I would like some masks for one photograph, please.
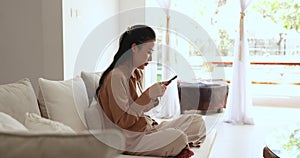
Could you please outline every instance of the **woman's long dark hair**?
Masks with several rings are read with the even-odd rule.
[[[129,58],[129,54],[131,58],[131,47],[134,43],[138,45],[141,44],[145,43],[150,40],[156,40],[156,36],[154,31],[151,27],[144,25],[135,25],[131,27],[121,35],[119,42],[119,48],[117,52],[114,57],[113,61],[110,65],[103,73],[99,81],[99,85],[96,91],[96,95],[98,96],[98,93],[106,77],[113,68],[118,64],[125,63],[123,62]]]

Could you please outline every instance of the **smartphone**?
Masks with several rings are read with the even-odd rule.
[[[177,75],[174,76],[174,77],[169,80],[168,80],[166,85],[169,85],[173,80],[177,78]]]

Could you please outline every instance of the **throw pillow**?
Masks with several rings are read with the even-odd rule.
[[[18,121],[9,115],[5,113],[1,112],[0,113],[0,132],[17,132],[21,131],[26,132],[28,131],[24,125],[23,125]]]
[[[100,112],[103,112],[98,110],[100,109],[98,108],[101,108],[98,103],[95,99],[93,99],[91,104],[90,105],[85,111],[85,116],[87,124],[89,130],[95,130],[102,129],[103,125],[102,124],[103,120],[102,116]]]
[[[35,93],[29,79],[27,78],[26,78],[13,83],[2,85],[0,85],[0,111],[5,113],[11,116],[15,119],[19,121],[20,123],[24,124],[24,116],[26,112],[33,112],[37,114],[40,114]]]
[[[68,126],[56,121],[53,121],[49,119],[43,118],[40,116],[34,113],[26,113],[25,120],[25,125],[30,132],[45,133],[74,133],[75,135],[75,131]]]
[[[63,123],[71,127],[73,130],[78,131],[86,130],[87,126],[86,127],[86,122],[84,116],[84,109],[88,107],[88,99],[85,86],[83,81],[80,76],[75,78],[63,81],[53,81],[41,78],[38,80],[40,88],[41,95],[39,95],[40,106],[44,106],[47,110],[47,112],[49,119]]]
[[[92,100],[97,96],[95,96],[96,94],[96,90],[98,87],[100,78],[102,73],[100,72],[88,72],[82,71],[81,74],[81,76],[85,84],[86,88],[89,101],[89,104],[91,104]]]

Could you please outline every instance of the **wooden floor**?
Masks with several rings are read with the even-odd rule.
[[[226,123],[220,121],[216,127],[218,135],[217,136],[214,145],[210,154],[210,158],[263,158],[263,149],[266,144],[266,139],[271,132],[276,129],[282,129],[287,128],[290,126],[298,125],[300,128],[300,118],[299,116],[300,112],[300,108],[284,108],[280,107],[258,106],[254,106],[253,117],[256,125],[234,125]]]

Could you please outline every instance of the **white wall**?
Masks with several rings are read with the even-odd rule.
[[[105,23],[102,23],[102,25],[101,29],[104,29],[104,33],[103,31],[96,32],[98,33],[98,37],[102,37],[102,39],[109,40],[110,40],[110,42],[104,41],[100,44],[104,45],[104,46],[97,57],[97,64],[95,69],[97,69],[94,71],[103,71],[109,66],[113,59],[113,57],[116,52],[118,48],[119,38],[120,36],[128,27],[138,23],[145,23],[145,9],[144,11],[145,1],[143,0],[118,0],[118,5],[119,7],[117,11],[109,17]],[[112,30],[114,31],[116,32],[112,32]]]
[[[81,0],[65,0],[63,8],[64,18],[64,59],[64,79],[68,79],[80,74],[81,71],[95,71],[97,63],[98,56],[100,55],[100,45],[102,39],[107,38],[104,33],[99,35],[88,43],[85,47],[83,46],[91,35],[89,34],[94,34],[95,29],[99,29],[105,22],[113,16],[118,13],[119,8],[119,4],[118,0],[104,1],[106,0],[89,0],[85,1]],[[108,27],[102,28],[103,31],[116,37],[118,33],[118,23],[116,22]]]
[[[91,71],[102,70],[110,63],[113,56],[116,51],[119,36],[127,27],[136,23],[144,22],[144,11],[129,17],[127,16],[120,19],[114,19],[122,11],[144,7],[145,0],[114,0],[110,1],[100,0],[91,0],[87,1],[79,0],[64,0],[69,6],[65,8],[62,4],[62,0],[0,0],[0,19],[1,23],[0,28],[0,84],[10,83],[26,77],[30,79],[33,84],[35,91],[38,92],[38,86],[37,81],[39,77],[56,80],[68,79],[79,74],[80,71]],[[87,55],[82,54],[78,56],[82,43],[95,28],[103,25],[104,22],[107,27],[102,28],[105,33],[100,35],[93,41],[92,46],[82,53],[87,53]],[[111,40],[109,45],[98,50],[97,44],[101,46],[101,39],[107,39]],[[70,9],[74,8],[72,20],[70,17]],[[96,57],[88,54],[90,52],[98,53]],[[61,16],[66,15],[69,24]],[[65,28],[69,25],[69,29]]]
[[[64,3],[64,47],[64,79],[68,79],[80,74],[81,71],[104,71],[112,61],[113,56],[117,50],[120,35],[127,27],[137,23],[145,23],[145,12],[143,8],[145,5],[145,0],[114,0],[110,1],[100,0],[90,0],[86,1],[78,0],[66,0]],[[73,12],[72,18],[69,13]]]
[[[56,21],[49,17],[54,17],[61,12],[57,8],[52,7],[60,0],[52,0],[47,7],[53,14],[47,14],[47,11],[43,11],[43,4],[46,0],[42,1],[38,0],[0,0],[0,22],[1,20],[0,29],[0,71],[1,75],[0,80],[0,84],[9,83],[13,82],[26,77],[30,79],[33,84],[35,90],[37,93],[37,78],[45,76],[54,79],[62,79],[62,53],[56,42],[60,42],[59,40],[53,41],[47,39],[55,38],[56,34],[60,30],[59,25],[51,28],[47,26],[48,22],[52,24]],[[54,50],[53,47],[59,48]]]
[[[145,22],[145,0],[120,0],[120,9],[119,7],[120,13],[120,27],[119,25],[120,32],[124,32],[128,27],[137,24],[144,24]]]
[[[61,0],[42,0],[42,25],[43,57],[43,77],[48,79],[55,80],[62,80],[63,78],[63,38],[62,15],[62,7]]]

